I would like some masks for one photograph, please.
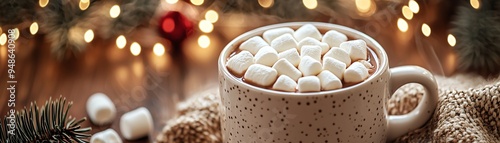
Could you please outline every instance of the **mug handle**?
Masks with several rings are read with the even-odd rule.
[[[424,86],[425,90],[425,93],[422,99],[415,109],[409,113],[404,115],[392,115],[388,116],[388,135],[387,137],[388,141],[392,141],[401,136],[424,125],[431,117],[438,103],[438,87],[436,81],[434,77],[430,72],[425,69],[421,67],[415,66],[403,66],[399,67],[391,68],[390,71],[391,76],[389,81],[389,85],[390,95],[391,95],[399,88],[403,85],[409,83],[418,83]]]

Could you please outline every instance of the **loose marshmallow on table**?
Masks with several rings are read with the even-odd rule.
[[[244,76],[245,80],[251,83],[257,84],[258,86],[265,87],[271,86],[276,80],[278,76],[278,74],[276,70],[270,67],[264,65],[258,64],[254,64],[250,66]]]
[[[301,53],[300,53],[302,58],[306,56],[309,56],[318,61],[321,61],[321,47],[316,45],[306,45],[301,48]]]
[[[327,43],[321,42],[320,41],[310,37],[307,37],[305,38],[300,41],[299,40],[298,47],[299,49],[297,50],[301,50],[301,46],[302,47],[306,45],[316,45],[321,47],[321,54],[325,54],[330,48],[330,47]]]
[[[342,62],[333,58],[329,57],[325,57],[323,60],[323,70],[327,70],[334,74],[335,76],[341,80],[343,79],[343,75],[346,68],[346,67],[345,63]]]
[[[261,48],[256,54],[254,58],[255,63],[264,65],[268,66],[272,66],[278,59],[278,55],[277,51],[273,48],[269,46],[264,46],[266,47]]]
[[[255,36],[247,40],[240,45],[239,49],[243,50],[247,50],[248,51],[254,55],[258,52],[260,48],[267,46],[269,46],[269,44],[263,39],[259,36]]]
[[[299,54],[297,50],[297,49],[293,48],[295,49],[290,49],[282,52],[278,54],[279,59],[285,59],[289,61],[291,63],[296,67],[299,65],[301,59]]]
[[[341,49],[337,47],[332,47],[323,57],[323,61],[326,57],[330,57],[338,60],[342,62],[348,66],[351,64],[351,59],[348,53],[343,49]]]
[[[288,27],[281,27],[283,28],[279,28],[268,30],[263,33],[263,37],[266,41],[270,43],[271,41],[280,36],[284,34],[288,34],[286,33],[293,34],[294,32],[294,30]]]
[[[153,128],[153,121],[150,113],[149,110],[144,107],[139,108],[124,114],[121,118],[120,121],[120,129],[122,134],[125,139],[130,140],[135,140],[148,135],[150,133]]]
[[[321,87],[322,90],[330,90],[342,88],[342,83],[340,79],[335,75],[329,71],[327,70],[325,70],[321,72],[317,77],[320,79]]]
[[[330,30],[324,34],[322,38],[322,42],[328,43],[327,44],[331,47],[339,47],[341,43],[347,41],[348,39],[346,35],[337,31],[333,30]]]
[[[122,143],[122,141],[120,137],[115,130],[112,129],[108,129],[94,134],[91,138],[90,143]]]
[[[299,78],[297,86],[298,86],[298,90],[301,92],[309,92],[320,91],[321,89],[320,79],[318,77],[314,76],[307,76]]]
[[[302,76],[302,72],[300,71],[292,64],[287,60],[285,59],[281,59],[277,61],[272,67],[273,68],[278,72],[278,75],[285,75],[294,80],[295,81],[296,81]]]
[[[316,75],[322,71],[322,66],[320,62],[316,60],[309,56],[304,56],[306,57],[302,57],[302,58],[298,67],[298,68],[303,74],[303,76],[307,76]]]
[[[367,46],[365,42],[366,41],[360,40],[351,40],[353,41],[349,41],[341,43],[339,47],[342,49],[346,50],[349,54],[350,57],[352,61],[362,60],[366,60],[367,58]]]
[[[285,75],[281,75],[276,81],[273,86],[272,89],[277,90],[285,91],[289,91],[291,92],[295,91],[297,84],[294,80],[289,77]]]
[[[96,93],[89,97],[87,101],[86,106],[87,112],[91,121],[95,124],[97,125],[101,125],[106,124],[112,122],[116,115],[116,110],[115,106],[111,100],[105,94],[101,93]]]
[[[286,50],[294,48],[297,48],[297,42],[291,34],[287,33],[287,34],[282,35],[278,37],[271,41],[271,46],[278,52],[286,51]]]
[[[307,37],[310,37],[315,39],[320,40],[322,39],[322,35],[319,31],[314,25],[310,24],[305,24],[299,28],[294,32],[294,36],[297,41],[301,41],[303,39]]]
[[[252,54],[248,51],[241,51],[241,52],[231,57],[230,58],[226,64],[227,68],[232,72],[237,75],[242,75],[247,69],[250,65],[254,64],[254,58]]]
[[[368,70],[362,63],[358,62],[355,62],[345,70],[344,75],[344,81],[348,83],[356,83],[361,82],[366,79],[369,75]]]

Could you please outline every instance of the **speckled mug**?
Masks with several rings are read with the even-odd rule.
[[[422,126],[431,117],[437,104],[438,98],[437,85],[434,78],[430,72],[420,67],[414,66],[404,66],[389,69],[388,59],[383,47],[370,37],[356,30],[346,27],[328,23],[306,22],[292,22],[266,26],[244,33],[230,42],[221,52],[218,63],[221,99],[221,121],[223,141],[227,143],[264,143],[268,142],[301,143],[346,142],[360,143],[381,142],[391,141],[396,138]],[[363,39],[377,55],[377,70],[367,80],[352,86],[336,90],[306,93],[294,93],[277,91],[258,87],[243,82],[229,72],[225,66],[227,58],[240,43],[256,35],[261,35],[265,30],[281,27],[290,27],[295,29],[307,23],[314,24],[319,30],[336,30],[356,39]],[[427,92],[415,110],[405,115],[389,116],[386,110],[387,106],[386,101],[395,90],[407,83],[420,83],[425,87]]]

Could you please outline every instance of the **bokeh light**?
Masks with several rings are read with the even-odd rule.
[[[117,5],[113,5],[110,9],[109,15],[110,13],[111,18],[115,18],[118,17],[121,11],[119,6]]]
[[[316,8],[318,4],[317,0],[302,0],[303,3],[306,8],[311,9],[315,9]]]
[[[155,55],[160,56],[164,55],[165,51],[165,47],[160,43],[156,43],[153,48],[153,51]]]
[[[268,8],[272,6],[273,6],[274,2],[274,0],[258,0],[259,5],[263,7],[264,8]]]
[[[202,48],[207,48],[210,44],[210,39],[209,37],[205,35],[201,35],[198,39],[198,45]]]
[[[118,36],[116,40],[116,44],[119,49],[123,49],[126,45],[127,42],[125,36],[121,35],[119,36]]]
[[[217,12],[213,10],[208,10],[205,14],[205,19],[211,22],[212,23],[214,23],[218,21],[219,16]]]
[[[94,34],[93,30],[90,29],[86,31],[84,35],[84,38],[85,42],[90,43],[94,38]]]
[[[88,0],[81,0],[79,3],[79,7],[81,10],[85,10],[89,7],[90,3],[90,1]]]
[[[137,42],[133,42],[130,47],[130,52],[133,54],[131,55],[138,56],[141,52],[141,47]]]
[[[405,6],[402,7],[402,13],[405,18],[409,20],[411,20],[413,17],[413,13],[409,7],[405,5]]]
[[[179,1],[177,0],[166,0],[167,3],[171,4],[175,4]]]
[[[431,33],[431,29],[430,26],[425,23],[423,23],[421,29],[424,36],[429,37]]]
[[[0,45],[5,45],[6,41],[7,41],[7,37],[5,33],[4,33],[0,35]]]
[[[20,32],[18,28],[14,28],[13,31],[14,29],[14,40],[17,40],[19,38],[20,34]]]
[[[470,2],[471,6],[475,9],[479,9],[480,5],[480,4],[479,0],[470,0]]]
[[[209,33],[213,31],[213,27],[214,28],[212,23],[210,21],[206,20],[201,20],[199,23],[199,27],[201,31],[205,33]]]
[[[408,27],[408,23],[403,19],[402,18],[398,18],[397,25],[400,31],[405,32],[407,31],[409,26]]]
[[[408,4],[409,7],[413,13],[418,13],[419,11],[419,4],[414,0],[410,0]]]
[[[369,12],[372,4],[372,1],[370,0],[355,0],[355,4],[358,11],[362,13],[364,13]]]
[[[34,35],[38,32],[39,28],[39,27],[37,22],[33,22],[30,27],[30,32],[33,36]]]
[[[193,5],[197,5],[198,6],[203,4],[204,2],[204,0],[190,0]]]
[[[47,5],[49,2],[49,0],[39,0],[39,4],[41,8],[42,6],[42,8],[46,6],[47,6]]]
[[[447,38],[447,40],[450,46],[454,47],[456,44],[456,38],[451,34],[449,34]]]

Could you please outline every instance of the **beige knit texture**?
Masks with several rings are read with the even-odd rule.
[[[439,102],[437,107],[431,120],[422,127],[407,134],[397,139],[395,142],[500,142],[500,78],[486,79],[476,75],[460,74],[450,77],[446,77],[436,76],[439,87]],[[189,100],[180,104],[179,112],[179,116],[169,121],[162,132],[157,137],[157,142],[165,142],[169,143],[178,142],[209,143],[221,142],[220,119],[218,111],[219,101],[218,89],[215,88],[194,96]],[[388,113],[392,115],[399,115],[408,113],[414,109],[424,94],[424,89],[421,85],[412,83],[403,86],[392,96],[388,103]]]

